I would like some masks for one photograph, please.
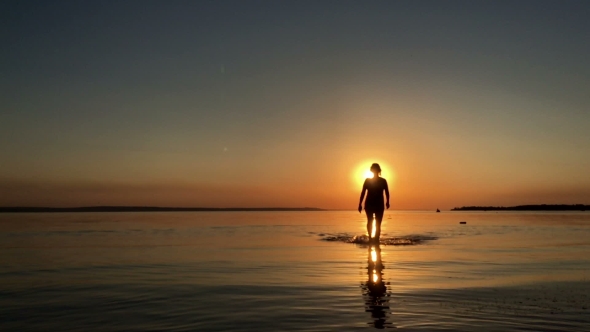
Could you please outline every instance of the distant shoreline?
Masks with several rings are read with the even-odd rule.
[[[586,211],[590,211],[590,205],[578,204],[571,205],[561,204],[542,204],[540,205],[523,205],[507,207],[499,206],[471,206],[456,207],[450,210],[452,211]]]
[[[41,207],[0,207],[0,213],[48,213],[65,212],[69,213],[78,212],[229,212],[233,211],[237,212],[260,211],[289,211],[328,211],[324,209],[310,207],[296,208],[286,208],[282,207],[274,208],[270,207],[254,208],[219,208],[197,207],[160,207],[138,206],[91,206],[87,207],[67,207],[63,208]]]

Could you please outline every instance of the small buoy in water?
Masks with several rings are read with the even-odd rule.
[[[441,211],[437,208],[436,212],[439,213]]]
[[[460,224],[465,224],[468,222],[464,221],[461,221]]]

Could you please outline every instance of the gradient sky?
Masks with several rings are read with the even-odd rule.
[[[323,1],[2,1],[0,39],[0,206],[158,205],[172,206],[251,207],[263,206],[356,208],[364,171],[374,162],[380,162],[392,192],[393,209],[442,209],[466,205],[507,205],[553,203],[590,203],[590,1]]]

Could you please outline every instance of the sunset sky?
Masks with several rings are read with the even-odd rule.
[[[2,47],[0,51],[0,206],[143,205],[217,207],[315,207],[355,210],[364,174],[372,162],[380,162],[391,189],[393,209],[444,209],[466,205],[506,205],[556,203],[590,203],[590,1],[1,1],[0,6]]]

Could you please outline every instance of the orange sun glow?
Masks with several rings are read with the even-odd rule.
[[[352,183],[355,189],[355,190],[362,185],[367,178],[373,178],[374,176],[370,169],[371,164],[376,161],[368,160],[358,164],[355,168],[352,173],[352,177],[353,179]],[[382,171],[381,175],[386,178],[390,185],[390,187],[394,179],[394,172],[392,168],[385,162],[377,160],[381,167]]]

